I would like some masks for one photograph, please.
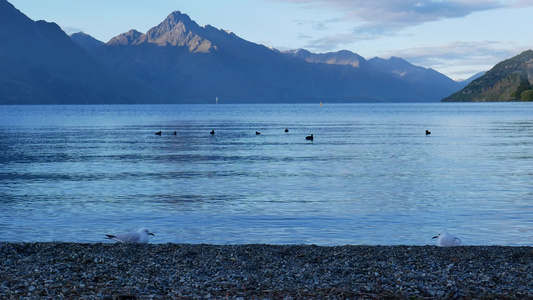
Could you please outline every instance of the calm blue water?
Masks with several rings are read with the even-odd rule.
[[[47,241],[102,242],[105,234],[133,230],[144,225],[156,233],[153,243],[211,243],[218,244],[255,243],[335,245],[350,244],[416,245],[435,244],[431,237],[443,228],[460,236],[465,244],[533,245],[533,105],[525,103],[471,104],[378,104],[278,105],[56,106],[0,106],[0,241],[21,242]],[[314,142],[304,140],[307,134],[314,134]],[[429,137],[424,134],[427,128],[433,133]],[[161,129],[162,136],[154,135]]]

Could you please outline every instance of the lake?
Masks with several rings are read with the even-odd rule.
[[[291,105],[164,105],[0,106],[0,242],[105,242],[104,234],[135,230],[144,225],[156,234],[151,243],[170,243],[246,244],[251,243],[336,245],[353,244],[384,245],[435,245],[431,238],[444,228],[457,235],[468,245],[533,245],[533,103],[327,104],[321,107],[317,104]],[[314,141],[305,140],[312,133]]]

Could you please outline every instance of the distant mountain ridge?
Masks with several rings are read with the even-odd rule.
[[[71,34],[69,37],[77,44],[87,51],[90,51],[94,49],[103,45],[105,44],[89,35],[82,32],[78,32],[78,33]]]
[[[131,30],[112,39],[107,44],[90,51],[94,56],[121,71],[136,77],[180,103],[211,102],[217,95],[222,102],[242,103],[247,102],[314,102],[318,101],[341,102],[433,102],[460,89],[462,85],[443,75],[429,78],[419,77],[404,77],[371,63],[355,53],[349,51],[321,54],[315,54],[303,49],[283,52],[244,40],[233,33],[210,26],[200,26],[185,14],[175,11],[158,25],[152,28],[146,34]],[[403,62],[419,72],[426,69]]]
[[[322,54],[318,54],[312,53],[307,50],[303,49],[299,49],[297,50],[283,51],[284,54],[295,57],[303,59],[311,63],[322,63],[336,65],[350,65],[354,67],[360,67],[365,66],[366,62],[364,58],[357,54],[347,50]]]
[[[442,100],[444,102],[484,102],[507,101],[533,101],[533,92],[532,88],[533,80],[533,51],[527,50],[516,56],[496,64],[492,69],[488,71],[482,76],[474,80],[461,90]]]
[[[209,25],[200,26],[185,14],[175,11],[159,24],[144,33],[133,29],[103,43],[83,33],[74,34],[69,38],[54,24],[31,21],[5,0],[0,0],[0,39],[7,42],[0,44],[0,71],[0,103],[213,103],[216,96],[223,103],[259,103],[346,102],[435,102],[460,89],[462,85],[433,70],[415,66],[399,58],[366,60],[357,54],[349,51],[315,54],[303,49],[283,52],[244,40],[233,33]]]

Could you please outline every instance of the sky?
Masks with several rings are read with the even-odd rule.
[[[208,25],[231,31],[246,40],[280,50],[305,49],[315,53],[321,53],[348,50],[369,59],[376,57],[388,59],[392,56],[400,57],[415,65],[434,69],[456,80],[465,79],[477,73],[491,69],[497,63],[533,48],[533,0],[297,0],[37,0],[7,0],[32,20],[44,20],[57,23],[68,34],[82,31],[104,42],[131,29],[145,33],[151,28],[158,25],[173,11],[180,11],[188,15],[201,26]]]

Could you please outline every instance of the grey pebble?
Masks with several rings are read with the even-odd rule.
[[[433,246],[365,246],[353,245],[326,247],[311,245],[213,245],[165,244],[84,244],[55,243],[0,243],[0,295],[8,299],[41,299],[46,298],[93,299],[305,299],[313,298],[328,299],[486,298],[490,299],[505,298],[533,298],[533,247],[485,246],[468,246],[444,248]]]

